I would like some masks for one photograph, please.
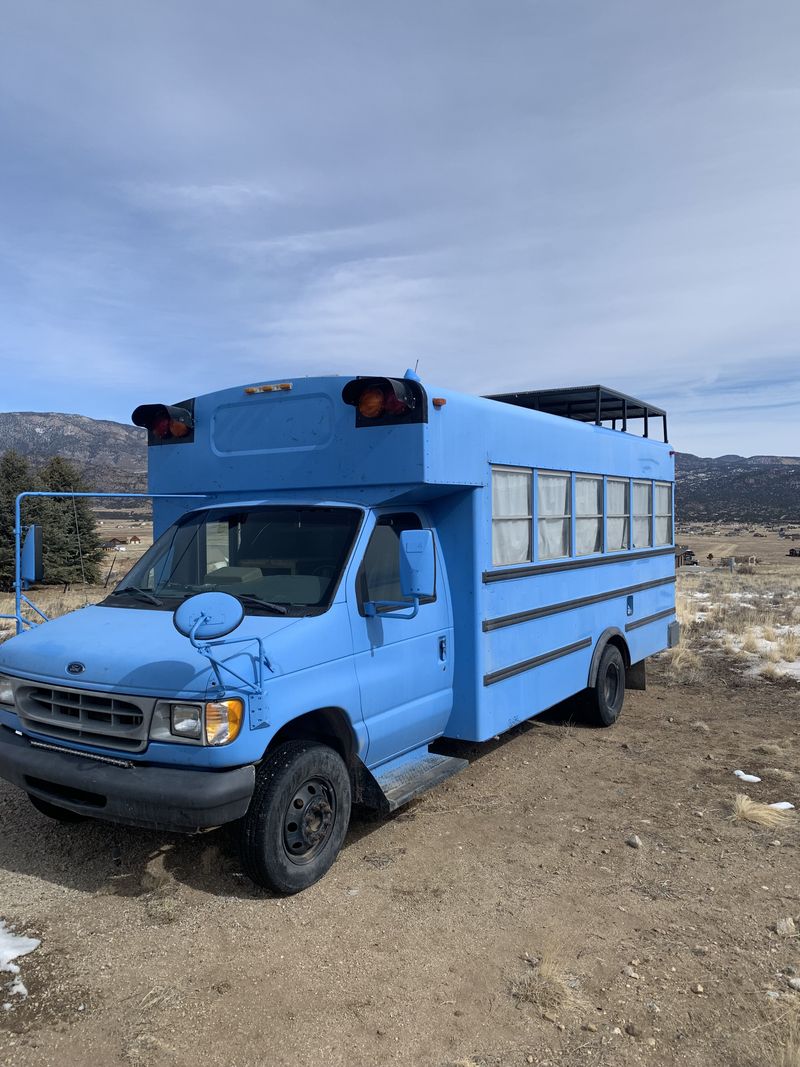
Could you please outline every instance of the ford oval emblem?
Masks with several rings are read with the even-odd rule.
[[[67,672],[73,675],[79,675],[85,671],[85,665],[80,662],[75,661],[69,663],[66,668]]]

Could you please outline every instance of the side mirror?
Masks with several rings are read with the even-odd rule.
[[[182,602],[174,612],[173,621],[175,628],[192,642],[214,641],[230,634],[241,624],[244,616],[244,607],[238,599],[228,593],[220,592],[205,592],[193,596]]]
[[[435,591],[435,552],[432,530],[407,530],[400,533],[400,582],[402,595],[406,598],[417,597],[425,598],[433,596]]]
[[[33,525],[28,528],[23,544],[21,555],[21,575],[24,589],[32,583],[40,581],[43,577],[42,536],[42,528],[38,525]]]

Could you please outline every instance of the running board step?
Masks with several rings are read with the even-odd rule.
[[[469,760],[430,753],[426,748],[416,750],[373,771],[373,775],[385,799],[389,812],[393,811],[423,793],[443,782],[469,765]]]

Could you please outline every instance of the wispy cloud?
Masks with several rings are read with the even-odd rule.
[[[477,392],[600,380],[669,407],[677,447],[698,452],[799,452],[794,431],[800,307],[796,292],[800,177],[800,73],[796,61],[800,6],[777,0],[768,17],[742,2],[603,3],[495,5],[487,0],[408,0],[402,5],[234,0],[225,9],[147,0],[127,9],[92,1],[76,9],[30,0],[8,12],[0,45],[0,93],[4,164],[0,174],[0,338],[6,407],[70,408],[99,416],[126,417],[133,394],[185,395],[268,374],[400,370],[417,361],[428,379]]]

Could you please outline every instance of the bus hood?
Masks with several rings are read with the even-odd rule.
[[[35,680],[90,689],[143,695],[187,697],[205,694],[212,676],[208,661],[175,629],[171,612],[131,608],[90,606],[37,626],[0,645],[0,672]],[[301,622],[312,625],[326,616],[301,619],[281,616],[247,616],[231,638],[262,637],[268,658],[277,634]],[[257,644],[235,645],[228,651],[222,646],[215,650],[216,657],[223,660],[236,653],[231,663],[239,674],[253,675],[248,658],[239,652],[257,652]]]

